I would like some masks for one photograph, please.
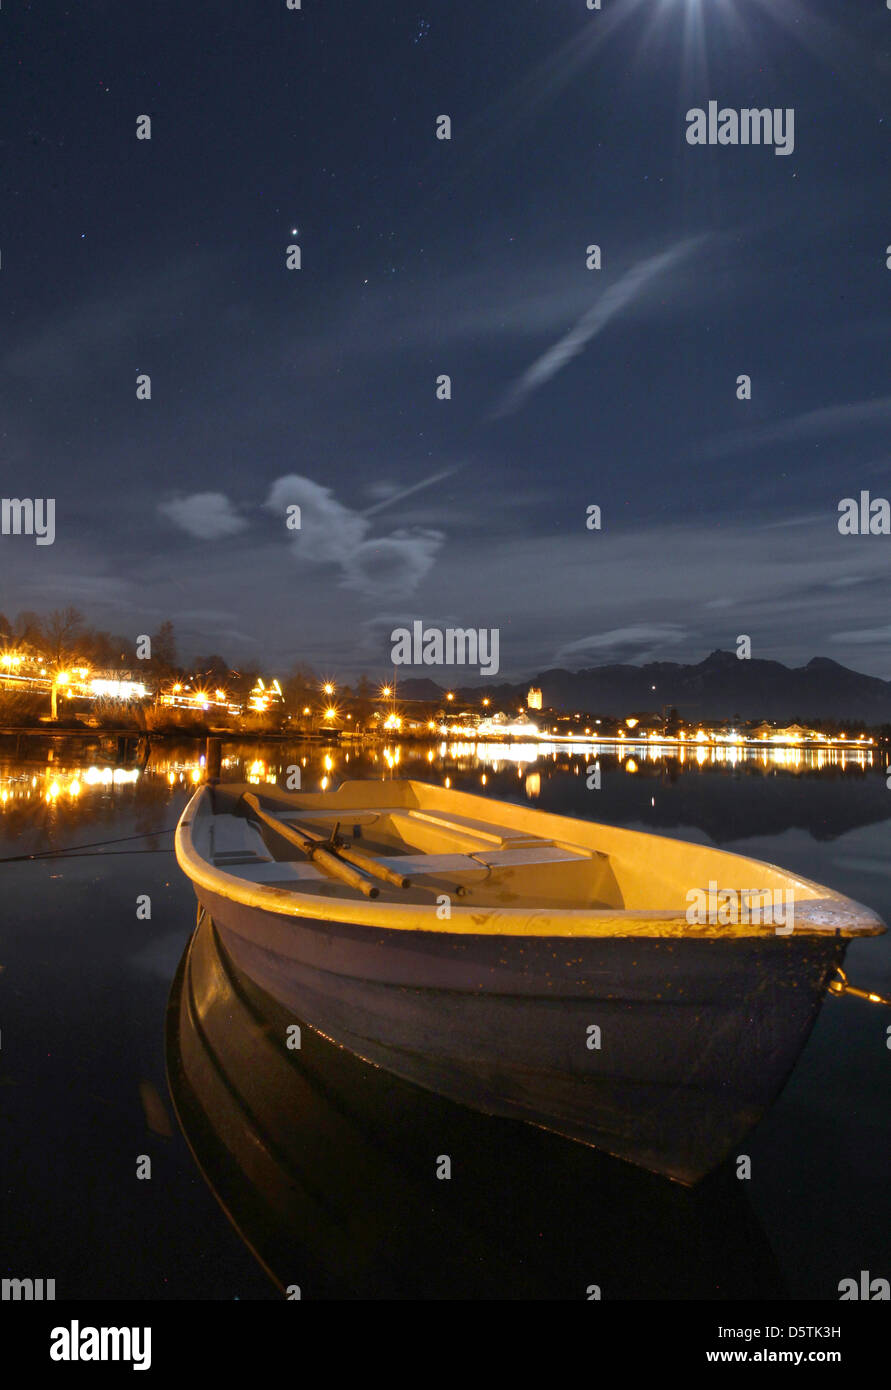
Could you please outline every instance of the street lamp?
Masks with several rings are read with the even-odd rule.
[[[70,673],[66,671],[58,671],[53,678],[51,689],[51,717],[54,721],[58,719],[58,687],[61,685],[68,685],[70,678]]]

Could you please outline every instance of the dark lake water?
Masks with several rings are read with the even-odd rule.
[[[836,1299],[838,1281],[864,1270],[887,1278],[891,1231],[888,1009],[849,998],[829,998],[785,1090],[742,1149],[752,1156],[753,1178],[745,1183],[723,1170],[691,1193],[573,1143],[517,1123],[475,1115],[369,1068],[318,1038],[308,1044],[304,1061],[313,1085],[302,1116],[317,1138],[296,1181],[307,1193],[302,1229],[260,1233],[307,1296],[584,1297],[588,1283],[602,1283],[605,1297]],[[112,745],[7,738],[0,747],[0,858],[85,845],[77,856],[3,863],[0,938],[0,1092],[3,1277],[55,1278],[57,1298],[258,1299],[282,1297],[210,1192],[180,1129],[167,1091],[164,1018],[173,978],[195,925],[195,896],[172,856],[172,828],[201,774],[198,743],[119,751]],[[878,754],[840,759],[777,752],[755,758],[692,756],[683,764],[655,749],[630,750],[623,761],[610,752],[406,744],[386,750],[231,744],[227,745],[223,778],[265,780],[297,762],[307,791],[350,777],[414,776],[566,814],[708,843],[778,863],[863,901],[891,922],[891,792]],[[462,1178],[425,1197],[386,1158],[395,1143],[404,1163],[447,1142],[463,1156]],[[891,935],[854,944],[845,961],[850,981],[891,995]],[[194,1150],[214,1181],[216,1155],[193,1133]],[[598,756],[602,787],[589,791],[585,772]],[[237,1175],[219,1170],[221,1193],[230,1200]],[[138,1156],[151,1157],[151,1180],[136,1179]],[[140,894],[151,897],[151,920],[136,916]]]

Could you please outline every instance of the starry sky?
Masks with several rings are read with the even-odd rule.
[[[447,4],[321,0],[147,6],[58,3],[3,5],[0,256],[2,495],[56,498],[56,543],[0,536],[0,612],[78,605],[92,624],[135,637],[173,619],[184,655],[220,651],[232,662],[282,669],[302,660],[341,678],[388,669],[391,629],[402,624],[499,628],[501,675],[519,678],[553,665],[698,659],[749,634],[754,655],[798,665],[819,654],[891,678],[890,536],[840,536],[837,505],[846,496],[891,497],[889,462],[891,11],[875,0],[604,0],[599,12],[579,0],[452,0]],[[713,99],[723,107],[794,108],[795,149],[688,145],[686,112]],[[301,506],[301,531],[286,528],[285,508]],[[151,116],[151,140],[136,139],[138,116]],[[439,115],[451,117],[451,140],[435,138]],[[151,377],[151,400],[136,399],[139,375]],[[451,400],[436,399],[439,375],[451,377]],[[751,400],[737,399],[739,375],[751,376]],[[285,265],[290,244],[300,245],[301,270]],[[586,527],[589,506],[601,507],[601,530]],[[592,244],[601,246],[601,270],[585,264]]]

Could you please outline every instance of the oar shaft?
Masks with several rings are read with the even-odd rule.
[[[284,823],[263,810],[257,797],[250,793],[244,793],[243,801],[261,822],[304,851],[310,859],[325,871],[356,889],[368,898],[377,898],[380,890],[362,874],[320,844],[315,837]]]
[[[374,884],[369,882],[368,878],[356,869],[345,863],[336,855],[325,849],[315,847],[306,849],[313,863],[317,863],[331,874],[357,889],[369,898],[376,898],[380,891]]]
[[[382,864],[372,856],[354,848],[338,844],[337,853],[339,857],[348,861],[371,875],[400,888],[408,888],[411,884],[410,879],[396,872],[387,866]]]

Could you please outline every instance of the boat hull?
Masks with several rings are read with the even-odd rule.
[[[720,1164],[774,1100],[792,1069],[816,1019],[829,980],[843,959],[848,940],[836,934],[722,938],[515,937],[380,929],[264,911],[200,887],[196,890],[234,964],[293,1016],[341,1046],[409,1081],[486,1113],[521,1119],[573,1138],[684,1184],[694,1184]]]

